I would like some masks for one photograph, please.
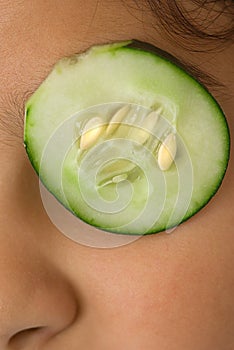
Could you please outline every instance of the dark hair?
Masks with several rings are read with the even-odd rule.
[[[224,47],[226,44],[233,43],[234,35],[234,22],[233,18],[234,12],[234,0],[193,0],[189,1],[165,0],[146,0],[146,5],[148,6],[155,16],[155,20],[160,24],[167,36],[174,40],[177,38],[177,44],[192,51],[205,51]],[[178,37],[180,38],[178,43]]]
[[[210,51],[222,51],[228,45],[233,44],[234,34],[234,23],[233,19],[234,11],[234,0],[192,0],[188,1],[184,0],[145,0],[139,1],[135,0],[131,0],[131,3],[127,3],[126,0],[121,1],[128,6],[129,10],[134,9],[142,13],[150,13],[149,19],[153,17],[150,23],[146,22],[143,15],[137,17],[138,20],[143,22],[145,27],[147,26],[157,31],[161,29],[168,38],[170,42],[190,52],[195,52],[204,53]],[[206,87],[214,92],[216,96],[222,95],[229,99],[231,97],[224,84],[218,80],[214,75],[203,70],[190,60],[180,57],[178,51],[177,58],[173,57],[172,61],[184,69]],[[151,44],[154,44],[154,34],[152,31],[150,35],[152,40]]]

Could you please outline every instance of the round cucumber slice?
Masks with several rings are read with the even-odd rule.
[[[60,60],[46,79],[26,103],[25,132],[25,147],[31,162],[44,185],[64,206],[80,219],[103,230],[119,233],[139,235],[159,232],[177,226],[200,210],[211,198],[220,186],[227,167],[229,156],[229,131],[224,114],[215,100],[205,88],[180,67],[172,62],[170,54],[162,58],[162,52],[155,53],[134,45],[130,41],[119,43],[93,47],[85,53]]]

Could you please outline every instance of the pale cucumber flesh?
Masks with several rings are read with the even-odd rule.
[[[132,47],[130,42],[94,47],[84,54],[60,60],[47,78],[27,102],[25,126],[25,146],[32,164],[47,188],[61,203],[78,217],[90,224],[108,231],[127,234],[145,234],[159,232],[179,224],[199,211],[213,196],[221,184],[229,158],[229,133],[226,120],[218,104],[205,88],[183,70],[164,58],[153,53]],[[160,147],[170,134],[176,135],[176,151],[168,170],[161,170],[158,158]],[[83,137],[87,122],[101,120],[103,124],[99,130],[95,125],[87,137]],[[149,113],[160,110],[157,123],[145,122]],[[110,133],[106,129],[115,115],[114,120],[116,124]],[[123,116],[118,116],[118,111],[126,107],[127,114]]]

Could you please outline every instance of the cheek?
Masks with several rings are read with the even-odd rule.
[[[223,247],[219,250],[213,240],[209,243],[206,239],[200,244],[193,238],[181,233],[180,237],[181,242],[177,241],[176,236],[172,237],[166,241],[161,236],[156,237],[144,238],[130,246],[109,252],[88,253],[83,252],[86,265],[79,268],[86,277],[73,282],[80,285],[80,289],[87,304],[86,322],[82,323],[84,334],[86,326],[101,344],[107,344],[114,349],[115,343],[123,347],[127,344],[129,349],[141,349],[140,345],[150,350],[156,343],[160,349],[177,349],[188,348],[194,350],[199,348],[209,349],[219,344],[220,349],[225,344],[233,340],[232,331],[234,323],[233,314],[230,306],[234,289],[232,285],[232,272],[226,270],[229,260],[225,260]],[[70,271],[71,275],[75,277],[75,266],[81,265],[77,262],[80,258],[75,259],[75,249],[70,256],[73,261],[74,271]]]
[[[41,204],[37,177],[26,158],[23,149],[17,154],[13,151],[0,160],[4,166],[1,175],[1,242],[0,263],[1,285],[0,298],[11,319],[3,315],[1,329],[6,329],[10,332],[35,325],[46,325],[50,335],[61,334],[50,342],[58,349],[64,344],[74,344],[79,335],[79,345],[100,349],[110,348],[114,350],[128,346],[128,349],[154,349],[156,344],[161,349],[183,349],[212,348],[218,344],[220,349],[228,341],[233,342],[232,330],[234,325],[232,299],[234,291],[232,266],[234,262],[231,235],[223,232],[221,238],[219,229],[214,229],[212,216],[216,208],[208,209],[180,227],[171,235],[158,235],[141,238],[133,244],[117,249],[107,250],[91,249],[77,245],[58,233],[48,219]],[[81,313],[72,327],[68,327],[73,321],[81,303]],[[67,328],[67,333],[61,331]]]

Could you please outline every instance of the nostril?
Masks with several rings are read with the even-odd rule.
[[[35,332],[42,329],[43,328],[45,327],[31,327],[31,328],[20,330],[22,331],[19,331],[12,336],[10,340],[11,341],[12,341],[16,338],[32,333],[36,333]]]
[[[16,333],[11,337],[9,341],[8,346],[10,350],[18,350],[31,349],[38,348],[38,346],[42,344],[43,340],[44,342],[48,336],[49,336],[47,327],[34,327],[26,329],[20,331]]]

